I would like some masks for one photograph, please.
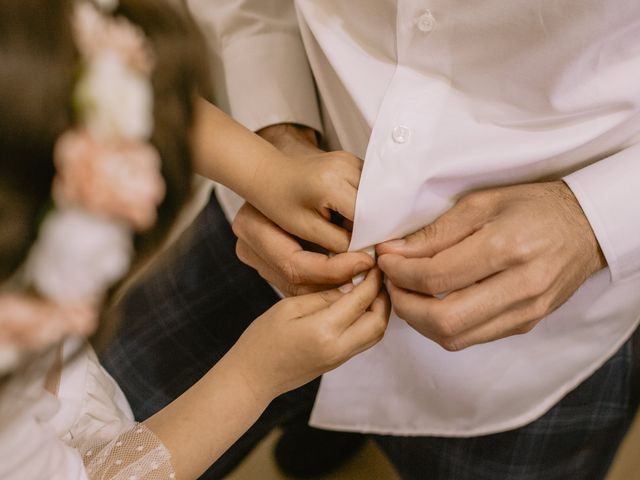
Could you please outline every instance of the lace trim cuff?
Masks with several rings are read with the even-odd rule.
[[[155,435],[154,433],[141,424],[136,424],[130,429],[121,434],[112,441],[92,444],[74,445],[82,457],[88,477],[92,480],[171,480],[177,478],[170,462],[170,453]]]

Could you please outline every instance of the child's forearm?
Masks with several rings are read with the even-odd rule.
[[[178,479],[196,479],[230,447],[258,418],[272,399],[271,395],[250,384],[237,367],[232,365],[232,361],[229,353],[198,382],[177,399],[162,410],[143,423],[153,432],[171,453],[171,461]]]
[[[252,201],[257,192],[265,185],[261,173],[268,169],[275,168],[283,159],[283,154],[268,142],[239,124],[207,101],[200,99],[197,103],[197,113],[193,137],[195,169],[197,173],[222,184],[230,188],[247,200]]]

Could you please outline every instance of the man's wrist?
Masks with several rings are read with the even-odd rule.
[[[289,123],[283,123],[266,127],[256,132],[260,136],[267,141],[286,154],[294,154],[314,153],[318,151],[318,145],[317,132],[312,128],[301,125]]]
[[[583,238],[587,241],[590,248],[591,258],[589,274],[592,274],[603,268],[607,267],[607,262],[593,230],[578,200],[569,186],[563,181],[552,182],[558,187],[559,197],[563,199],[569,210],[571,216],[574,220],[576,225],[581,227],[584,232]]]

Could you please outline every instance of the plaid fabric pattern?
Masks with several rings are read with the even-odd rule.
[[[404,479],[506,480],[587,480],[604,478],[618,447],[632,420],[636,405],[631,399],[632,365],[632,341],[628,342],[593,375],[565,397],[542,417],[527,426],[508,432],[472,438],[398,437],[379,436],[375,439]]]
[[[138,420],[147,418],[169,403],[199,379],[227,352],[250,323],[279,299],[255,271],[241,263],[235,256],[235,238],[214,196],[211,201],[166,257],[129,292],[123,303],[123,322],[120,330],[102,357],[103,364],[120,384],[129,401]],[[630,340],[623,348],[592,376],[540,419],[520,429],[494,435],[466,439],[378,436],[374,437],[404,479],[538,480],[567,479],[587,480],[603,478],[614,454],[631,421],[637,403],[631,394],[633,350]],[[222,478],[275,426],[308,418],[320,382],[316,381],[274,401],[255,425],[201,478]]]

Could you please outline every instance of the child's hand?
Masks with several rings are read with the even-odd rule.
[[[288,147],[285,155],[263,167],[263,172],[257,175],[259,185],[253,189],[253,198],[238,213],[232,226],[238,239],[236,251],[241,260],[258,271],[260,275],[288,296],[319,291],[349,282],[355,276],[372,268],[376,264],[368,254],[360,252],[341,253],[347,250],[350,240],[350,225],[354,217],[356,197],[363,161],[345,152],[323,152],[314,146],[301,144],[295,148]],[[334,257],[305,249],[296,237],[339,254]],[[340,226],[331,221],[332,212],[340,213],[344,220]]]
[[[252,198],[247,200],[267,217],[283,229],[291,234],[335,253],[347,252],[350,241],[350,231],[332,222],[332,213],[337,213],[345,219],[352,222],[354,218],[357,192],[363,164],[362,160],[346,152],[325,152],[318,149],[295,155],[282,155],[279,160],[263,164],[261,170],[257,172]]]
[[[335,368],[353,356],[369,348],[381,340],[386,329],[390,311],[390,305],[386,293],[381,288],[381,273],[377,268],[370,271],[365,281],[349,293],[332,290],[282,300],[255,321],[241,337],[228,355],[237,372],[242,374],[258,398],[269,401],[279,395],[305,384],[322,374]]]

